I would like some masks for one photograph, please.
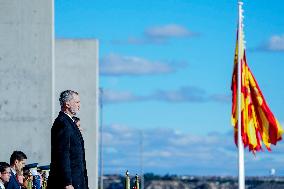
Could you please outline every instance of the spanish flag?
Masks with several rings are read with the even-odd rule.
[[[242,140],[245,148],[248,147],[250,151],[254,152],[262,150],[262,142],[270,152],[271,151],[270,144],[276,145],[279,140],[281,140],[283,130],[281,126],[269,108],[257,83],[250,69],[247,64],[246,57],[244,42],[244,38],[243,27],[238,27],[242,29],[238,32],[235,52],[234,65],[231,88],[232,92],[232,124],[234,127],[234,134],[236,146],[238,143],[238,76],[238,62],[240,59],[241,69],[241,134]],[[237,47],[240,45],[240,48]],[[240,42],[237,40],[241,40]]]

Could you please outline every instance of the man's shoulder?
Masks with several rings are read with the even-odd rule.
[[[64,127],[69,125],[73,122],[69,121],[71,120],[65,113],[61,112],[60,112],[58,116],[55,120],[53,124],[53,127]]]
[[[20,186],[15,178],[15,177],[12,172],[9,182],[6,184],[6,189],[19,189],[20,187]]]
[[[58,116],[57,117],[54,122],[55,123],[59,122],[63,122],[67,120],[68,120],[68,118],[66,114],[62,112],[59,112]]]

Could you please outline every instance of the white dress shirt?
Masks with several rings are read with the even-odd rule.
[[[73,122],[75,121],[73,119],[72,116],[67,113],[63,112],[69,117],[70,117]]]
[[[5,189],[5,187],[1,180],[0,181],[0,189]]]

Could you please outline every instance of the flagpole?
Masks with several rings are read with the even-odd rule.
[[[99,131],[100,135],[99,134],[100,138],[100,152],[99,154],[100,158],[99,156],[100,164],[100,180],[99,184],[100,182],[100,187],[98,188],[102,189],[104,188],[103,185],[104,187],[103,180],[103,175],[104,173],[103,168],[104,170],[103,162],[104,164],[103,159],[103,96],[104,90],[103,88],[99,88],[100,102],[99,100],[100,106],[100,133]]]
[[[244,162],[244,147],[241,134],[241,83],[242,79],[241,78],[242,74],[241,69],[241,59],[243,55],[243,52],[240,51],[244,49],[240,47],[244,44],[242,44],[243,38],[242,21],[243,17],[242,13],[243,11],[242,6],[243,4],[244,3],[239,1],[238,4],[238,75],[237,73],[238,77],[238,161],[239,175],[238,179],[239,189],[245,189],[245,185]]]

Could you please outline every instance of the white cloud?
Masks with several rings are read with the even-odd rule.
[[[203,136],[177,132],[173,129],[161,128],[156,128],[149,130],[143,130],[143,163],[145,172],[152,172],[160,174],[164,174],[168,173],[173,174],[211,175],[235,175],[237,172],[237,149],[234,143],[233,134],[232,130],[226,134],[220,134],[216,133]],[[111,141],[105,141],[107,145],[104,153],[108,154],[104,156],[107,168],[110,173],[117,173],[118,166],[122,169],[127,169],[136,174],[140,169],[140,158],[141,130],[135,129],[117,124],[105,126],[105,133],[113,136],[106,139]],[[275,167],[279,170],[283,170],[283,153],[279,153],[284,150],[284,146],[280,143],[277,147],[273,147],[271,152],[260,152],[256,154],[256,159],[253,154],[246,151],[245,155],[246,167],[248,175],[268,175],[270,168]],[[118,170],[122,172],[126,170]]]
[[[201,143],[206,144],[217,144],[219,141],[219,137],[213,136],[209,136],[203,137],[186,134],[182,134],[184,135],[177,136],[177,138],[171,139],[169,139],[171,145],[178,146],[182,147],[194,144],[197,145]]]
[[[182,87],[179,89],[175,91],[163,91],[161,90],[152,95],[152,98],[165,101],[174,102],[183,102],[187,101],[192,102],[202,102],[206,100],[205,91],[198,87],[188,86],[186,87]]]
[[[284,34],[282,35],[275,35],[270,38],[268,44],[267,48],[269,49],[267,50],[276,51],[284,51]]]
[[[177,63],[176,65],[170,64],[166,62],[156,61],[151,61],[140,57],[130,56],[123,56],[112,54],[110,54],[102,59],[101,62],[100,73],[103,75],[113,75],[117,76],[126,75],[138,75],[159,74],[164,74],[174,72],[179,65]]]
[[[139,100],[139,98],[133,94],[129,92],[121,91],[106,90],[108,89],[104,90],[103,95],[103,100],[105,103],[109,103],[124,102],[128,102],[132,101]]]
[[[146,152],[145,151],[144,156],[146,156],[148,158],[164,157],[172,157],[173,155],[170,151],[162,150],[154,150]]]
[[[160,45],[168,43],[166,42],[168,41],[164,38],[159,38],[155,37],[157,38],[152,37],[152,38],[147,37],[143,36],[145,37],[130,37],[126,40],[113,40],[112,43],[115,44],[123,44],[121,45],[125,44],[136,45],[142,45],[153,44]]]
[[[185,37],[192,36],[193,34],[193,33],[184,27],[180,25],[174,24],[167,24],[169,25],[160,26],[156,26],[146,29],[145,34],[147,37],[154,38],[162,38],[179,37]]]
[[[105,103],[115,103],[128,102],[152,100],[176,103],[183,102],[200,103],[213,101],[214,102],[221,102],[226,103],[231,102],[231,99],[229,95],[208,95],[205,90],[201,88],[193,86],[185,86],[175,90],[168,91],[162,90],[158,90],[152,93],[152,94],[141,96],[134,94],[130,92],[122,91],[118,91],[110,90],[106,89],[103,95],[103,99]]]
[[[284,51],[284,34],[280,35],[274,35],[270,37],[268,41],[259,46],[256,50],[273,51]]]
[[[148,28],[144,30],[143,36],[139,37],[130,37],[126,40],[113,40],[112,42],[115,44],[125,44],[138,45],[155,44],[159,44],[157,45],[163,44],[167,44],[169,40],[169,39],[176,38],[183,38],[197,36],[198,34],[193,32],[189,30],[185,27],[181,25],[175,24],[165,24],[167,25],[153,26]]]
[[[213,95],[212,96],[211,94],[210,99],[217,102],[221,102],[226,103],[231,102],[232,98],[231,95],[219,94],[215,94]]]

